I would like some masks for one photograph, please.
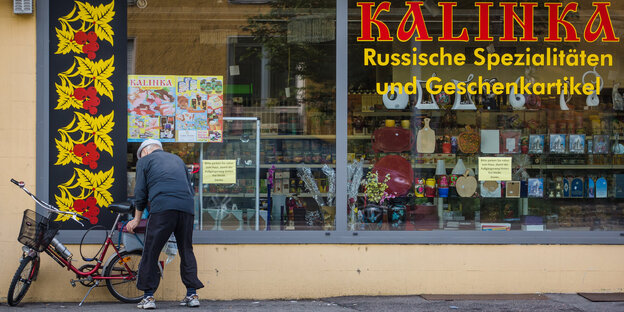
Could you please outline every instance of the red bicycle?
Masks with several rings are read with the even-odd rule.
[[[40,206],[50,212],[47,217],[28,209],[24,213],[18,241],[23,244],[23,254],[18,268],[11,282],[8,292],[7,300],[9,305],[15,306],[23,299],[31,284],[37,277],[40,265],[40,253],[45,252],[62,267],[66,267],[76,274],[76,279],[70,280],[71,285],[75,287],[79,283],[84,286],[90,287],[79,305],[83,303],[94,287],[99,286],[101,282],[105,281],[109,292],[120,301],[130,303],[136,303],[141,300],[142,294],[136,287],[136,282],[138,267],[142,253],[142,249],[127,251],[113,244],[113,234],[117,229],[122,214],[130,214],[134,212],[134,206],[129,203],[112,204],[108,208],[117,214],[114,224],[97,254],[91,258],[82,257],[87,264],[77,267],[73,265],[72,253],[55,237],[60,227],[59,223],[53,221],[58,214],[71,215],[71,219],[84,226],[79,219],[90,220],[74,212],[63,211],[39,199],[27,190],[25,183],[11,179],[12,183],[16,184]],[[114,254],[104,262],[104,257],[111,246]]]

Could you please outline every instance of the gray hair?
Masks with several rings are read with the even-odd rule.
[[[162,146],[161,146],[157,144],[150,144],[146,146],[145,146],[143,150],[148,151],[146,152],[150,153],[155,150],[162,150]]]

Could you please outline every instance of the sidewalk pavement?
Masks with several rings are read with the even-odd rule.
[[[453,301],[437,300],[428,301],[419,296],[345,297],[327,298],[311,300],[269,300],[257,301],[247,300],[219,301],[201,300],[201,307],[192,311],[312,311],[335,312],[360,311],[459,311],[529,311],[533,312],[544,311],[568,311],[579,312],[583,311],[618,312],[624,311],[624,302],[592,302],[576,294],[546,294],[545,300],[457,300]],[[96,303],[86,302],[82,307],[78,307],[77,303],[24,303],[19,305],[26,311],[48,311],[52,310],[108,312],[113,311],[139,311],[134,304],[128,304],[116,302]],[[178,306],[177,302],[164,302],[157,302],[157,311],[183,311],[190,308]],[[0,307],[0,311],[16,311],[4,303]]]

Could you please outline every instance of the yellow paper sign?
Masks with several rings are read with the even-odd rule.
[[[206,184],[232,184],[236,183],[236,160],[203,160],[202,164],[203,170],[202,169],[203,183]]]
[[[478,177],[479,181],[508,181],[512,179],[511,175],[512,167],[512,157],[478,157]]]

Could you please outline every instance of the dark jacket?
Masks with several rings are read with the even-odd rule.
[[[156,213],[167,210],[179,210],[190,214],[194,214],[194,194],[185,165],[181,158],[176,155],[160,150],[156,150],[148,155],[141,158],[137,163],[136,181],[135,190],[135,203],[138,210],[144,210],[149,201],[150,206],[149,210],[150,214]]]

